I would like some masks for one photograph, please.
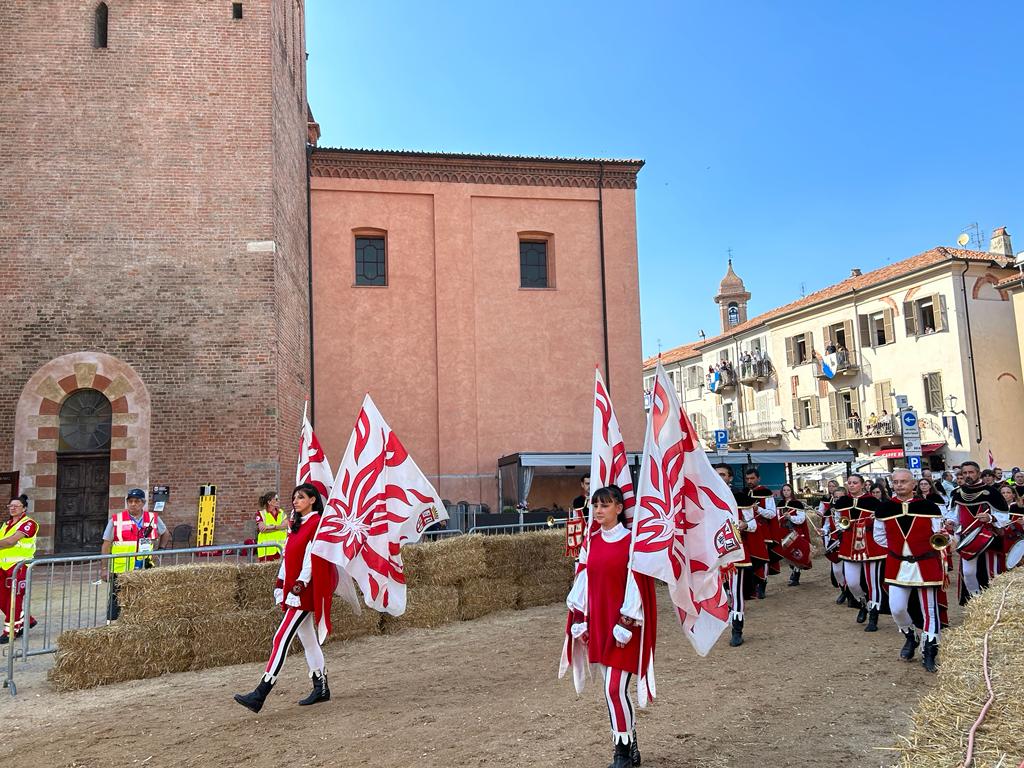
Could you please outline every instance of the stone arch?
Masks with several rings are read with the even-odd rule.
[[[972,298],[976,300],[1005,301],[1009,301],[1009,295],[1007,291],[995,287],[999,281],[999,278],[989,272],[976,278],[972,290]]]
[[[1004,371],[997,376],[997,381],[1001,381],[1004,378],[1008,378],[1016,382],[1018,381],[1017,377],[1013,373]]]
[[[880,300],[890,308],[895,316],[897,317],[901,314],[899,308],[897,304],[892,298],[888,296],[883,296]]]
[[[112,412],[109,509],[120,509],[129,485],[149,488],[151,399],[144,382],[129,364],[101,352],[75,352],[53,359],[38,369],[24,385],[16,408],[14,438],[14,469],[21,473],[21,484],[32,501],[32,514],[40,526],[39,548],[44,552],[52,552],[56,506],[58,433],[60,408],[66,398],[78,389],[89,388],[102,392],[110,401]]]

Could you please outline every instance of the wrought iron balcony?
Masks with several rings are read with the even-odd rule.
[[[836,421],[828,421],[822,422],[822,439],[826,442],[836,442],[860,439],[864,436],[864,427],[863,420],[859,418],[847,418]]]
[[[746,423],[742,425],[735,425],[729,429],[728,440],[730,444],[741,443],[749,443],[764,440],[770,440],[780,438],[783,433],[783,425],[781,420]]]
[[[739,375],[739,379],[742,384],[750,385],[767,381],[770,378],[774,371],[771,361],[767,357],[756,360],[741,361],[739,366],[740,370]]]

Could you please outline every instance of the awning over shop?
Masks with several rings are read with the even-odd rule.
[[[902,448],[886,448],[872,454],[876,457],[891,459],[897,459],[904,458],[904,452]],[[935,453],[947,444],[943,442],[937,443],[928,443],[922,445],[922,455],[926,456]]]

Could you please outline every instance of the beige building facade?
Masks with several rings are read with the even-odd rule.
[[[1008,236],[1003,228],[995,232],[989,252],[939,247],[866,274],[855,269],[847,279],[794,302],[732,325],[723,311],[723,334],[668,351],[661,359],[695,425],[710,444],[713,429],[728,429],[730,450],[855,450],[862,471],[882,472],[904,464],[897,397],[904,396],[921,421],[924,466],[940,469],[970,458],[987,465],[989,451],[1004,468],[1024,464],[1024,417],[1007,403],[1020,403],[1024,390],[1013,305],[1004,282],[1018,272],[1010,269]],[[736,296],[745,316],[745,301],[750,295],[730,267],[715,300],[721,307],[723,294]],[[645,360],[645,389],[650,387],[657,358]]]

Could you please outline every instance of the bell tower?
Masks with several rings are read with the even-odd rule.
[[[728,269],[720,284],[719,293],[713,298],[720,308],[722,331],[727,333],[730,329],[743,323],[747,320],[747,303],[752,295],[746,290],[742,279],[733,271],[731,257],[728,262]]]

